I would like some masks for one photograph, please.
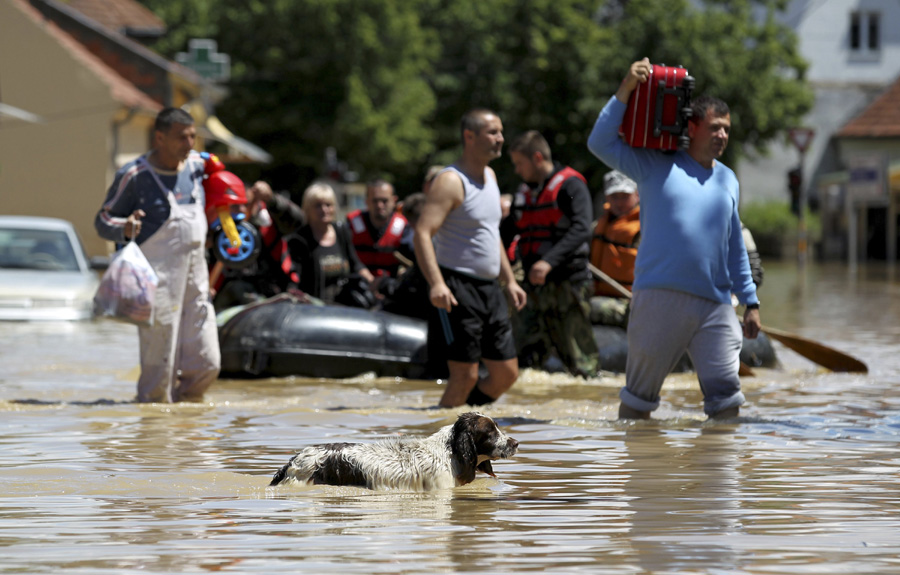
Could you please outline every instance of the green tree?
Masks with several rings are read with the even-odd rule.
[[[508,140],[529,129],[537,129],[549,140],[556,158],[586,172],[597,163],[586,150],[586,139],[605,95],[615,86],[604,73],[604,63],[615,51],[610,30],[599,25],[594,18],[602,2],[573,0],[498,0],[491,2],[475,0],[420,0],[424,22],[439,40],[442,52],[430,82],[438,97],[438,109],[435,115],[441,161],[447,161],[457,153],[459,140],[458,124],[463,112],[473,107],[491,107],[501,115]],[[505,189],[512,191],[516,181],[507,157],[493,164]]]
[[[716,94],[732,107],[733,132],[725,163],[735,164],[744,146],[765,153],[766,145],[787,126],[797,124],[812,104],[812,94],[804,80],[806,65],[799,56],[795,34],[775,18],[785,0],[539,0],[223,0],[210,7],[207,0],[186,0],[177,6],[164,0],[144,0],[172,25],[168,51],[185,50],[188,35],[211,35],[232,59],[231,95],[217,112],[238,133],[263,146],[276,157],[266,176],[297,191],[323,170],[324,150],[330,146],[363,177],[392,173],[402,194],[417,189],[427,164],[450,162],[459,153],[458,121],[463,112],[475,106],[494,108],[502,117],[508,138],[532,128],[543,132],[558,159],[582,171],[597,190],[606,167],[590,155],[584,144],[599,111],[615,90],[631,62],[646,56],[653,62],[685,66],[697,80],[697,94]],[[512,190],[517,181],[506,158],[494,163],[504,190]],[[212,8],[194,21],[190,16]]]
[[[437,45],[427,39],[419,24],[419,17],[412,4],[390,0],[313,0],[298,2],[291,0],[219,0],[208,14],[210,21],[201,26],[187,23],[184,18],[205,0],[190,0],[191,8],[177,9],[162,0],[146,0],[149,6],[159,2],[161,15],[174,25],[171,36],[186,43],[185,31],[211,35],[232,59],[232,76],[228,98],[218,106],[217,114],[238,133],[268,150],[275,158],[267,173],[279,186],[299,191],[324,169],[325,149],[335,147],[339,158],[364,177],[402,172],[412,165],[416,170],[433,150],[434,134],[429,119],[435,107],[435,97],[426,80],[437,53]],[[169,55],[185,47],[168,44]]]
[[[797,125],[812,105],[814,94],[804,80],[807,64],[798,53],[796,36],[790,28],[778,22],[776,16],[787,4],[782,0],[708,0],[701,9],[687,0],[625,0],[621,15],[610,19],[607,24],[614,30],[617,44],[628,48],[619,54],[615,65],[623,76],[630,62],[646,56],[653,62],[684,66],[696,80],[695,95],[708,94],[717,96],[730,104],[732,120],[731,144],[726,151],[725,163],[733,165],[739,160],[745,146],[765,155],[767,143],[779,136],[786,126]]]
[[[156,51],[170,59],[174,59],[175,55],[179,52],[187,50],[189,40],[196,38],[216,38],[218,29],[218,19],[215,9],[216,3],[212,0],[192,0],[180,2],[171,2],[171,0],[141,0],[141,2],[167,24],[167,33],[152,46]]]

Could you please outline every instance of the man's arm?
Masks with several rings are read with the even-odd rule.
[[[263,181],[257,181],[250,187],[255,198],[265,203],[268,210],[279,232],[286,235],[294,231],[306,223],[306,218],[301,208],[289,199],[279,194],[274,193],[268,183]]]
[[[464,189],[461,179],[454,173],[448,171],[439,174],[426,195],[419,218],[414,229],[413,243],[418,265],[430,287],[430,299],[433,306],[449,311],[458,303],[446,284],[439,268],[433,244],[433,238],[451,211],[463,203],[464,197]]]
[[[567,257],[586,243],[590,243],[592,235],[591,226],[592,204],[589,191],[586,184],[577,177],[570,177],[563,184],[557,197],[557,203],[560,210],[571,223],[569,228],[562,238],[555,244],[551,248],[540,261],[535,264],[529,274],[529,279],[533,285],[543,285],[547,273],[565,261]],[[546,264],[540,267],[538,272],[546,268],[542,278],[531,278],[534,268],[542,262]],[[533,279],[541,279],[541,283],[536,283]]]
[[[523,309],[527,302],[527,294],[516,281],[515,276],[505,250],[502,240],[500,240],[500,251],[501,261],[499,281],[505,285],[505,288],[510,297],[513,304],[517,310]]]
[[[101,238],[118,243],[123,243],[138,236],[140,232],[141,220],[146,214],[143,210],[137,208],[137,198],[134,190],[133,171],[117,173],[115,179],[108,191],[103,205],[96,215],[94,223],[96,231]]]
[[[636,89],[639,84],[646,82],[650,75],[652,70],[652,66],[646,57],[644,59],[632,63],[627,74],[623,79],[615,95],[616,99],[622,103],[627,104],[632,92]]]
[[[588,148],[593,154],[610,167],[621,171],[639,183],[651,172],[654,161],[660,157],[659,153],[651,150],[631,148],[619,136],[619,131],[630,96],[639,83],[646,82],[652,68],[648,59],[644,58],[640,61],[634,62],[629,69],[614,97],[611,98],[601,112],[588,139]]]
[[[739,302],[746,304],[760,304],[756,291],[756,286],[752,278],[747,250],[744,243],[740,220],[737,208],[737,198],[735,198],[735,206],[731,218],[731,233],[729,239],[729,248],[728,259],[729,273],[733,279],[732,291],[737,295]],[[743,330],[744,336],[750,339],[755,339],[761,329],[760,313],[758,308],[748,309],[744,312]]]

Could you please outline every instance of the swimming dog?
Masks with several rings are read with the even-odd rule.
[[[369,444],[339,443],[315,445],[304,448],[273,476],[270,486],[285,485],[295,483],[366,487],[373,490],[394,489],[425,491],[444,489],[467,484],[473,481],[478,470],[496,478],[490,461],[509,458],[516,454],[519,442],[501,431],[492,419],[479,413],[469,412],[459,416],[455,423],[444,427],[432,435],[424,438],[405,437],[388,439]]]

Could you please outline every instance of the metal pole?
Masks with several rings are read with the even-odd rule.
[[[801,183],[799,195],[798,234],[797,255],[799,268],[804,268],[807,260],[807,234],[806,219],[807,189],[808,182],[804,176],[805,156],[805,150],[800,149],[800,165]]]

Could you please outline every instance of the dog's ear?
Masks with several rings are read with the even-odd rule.
[[[456,477],[460,485],[468,484],[475,479],[477,460],[477,455],[475,443],[472,432],[470,419],[460,416],[453,428],[451,434],[450,442],[452,457],[458,469],[458,473]]]
[[[477,470],[478,470],[492,477],[497,477],[493,471],[491,462],[490,460],[486,460],[477,466]]]

